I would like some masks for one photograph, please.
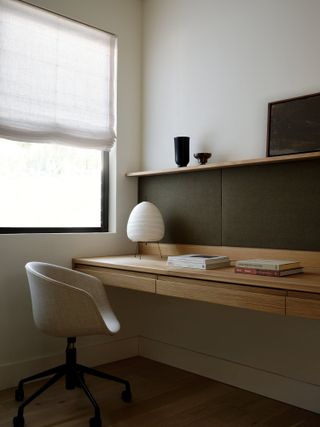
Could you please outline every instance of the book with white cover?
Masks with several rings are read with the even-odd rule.
[[[196,263],[180,261],[168,261],[167,265],[169,266],[167,267],[180,268],[191,268],[204,270],[209,269],[213,269],[226,267],[230,266],[230,262],[229,260],[225,260],[225,261],[218,262],[213,264],[208,264],[208,265],[200,263]]]
[[[236,261],[235,266],[238,267],[254,268],[268,270],[285,270],[297,268],[301,267],[300,262],[292,260],[285,260],[265,259],[249,259],[243,260]]]
[[[168,256],[168,263],[175,262],[182,262],[195,264],[208,265],[229,261],[229,258],[226,256],[215,256],[211,255],[193,254],[184,254],[186,255],[172,256]]]

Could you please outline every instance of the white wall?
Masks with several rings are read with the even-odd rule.
[[[320,10],[320,3],[316,0],[197,0],[144,0],[143,123],[144,142],[142,156],[145,169],[174,166],[172,136],[185,133],[192,137],[192,151],[213,151],[215,161],[263,156],[265,151],[266,115],[268,101],[320,90],[318,48],[320,32],[317,20]],[[317,366],[320,359],[319,322],[300,319],[286,319],[271,315],[125,291],[110,289],[109,294],[124,326],[121,334],[114,338],[116,356],[138,352],[134,337],[139,333],[144,337],[140,341],[140,351],[147,356],[191,370],[315,410],[320,396],[310,383],[320,384]],[[70,266],[71,257],[123,253],[132,249],[125,235],[125,225],[130,210],[136,201],[136,180],[124,178],[125,171],[140,170],[140,123],[141,7],[140,0],[33,0],[32,3],[112,32],[119,35],[118,125],[118,139],[117,156],[112,155],[113,190],[117,189],[117,233],[103,234],[45,235],[0,235],[0,387],[10,384],[22,375],[30,374],[30,368],[36,371],[46,358],[61,352],[61,340],[43,336],[33,325],[29,295],[23,265],[32,258]],[[103,362],[109,348],[103,346],[105,339],[82,340],[83,345],[94,344],[92,363],[97,363],[99,351]]]
[[[29,293],[24,270],[25,263],[30,260],[40,260],[70,266],[72,257],[109,254],[127,253],[133,250],[126,236],[125,229],[127,219],[130,211],[136,202],[136,182],[125,178],[125,171],[137,169],[140,161],[141,79],[141,0],[92,0],[88,1],[70,0],[33,0],[29,2],[69,17],[114,33],[118,36],[118,142],[116,151],[111,154],[112,182],[112,194],[117,188],[117,197],[112,202],[113,219],[112,224],[115,231],[115,215],[117,220],[115,233],[15,235],[0,235],[0,384],[0,388],[10,385],[16,380],[13,371],[23,375],[30,374],[24,367],[32,366],[35,370],[42,362],[31,363],[33,359],[48,357],[64,350],[64,343],[59,339],[53,339],[40,334],[33,325]],[[116,340],[137,335],[137,327],[129,308],[131,295],[124,293],[121,297],[113,296],[112,300],[124,326],[122,333],[114,338]],[[102,342],[94,338],[90,340],[79,340],[84,344]]]
[[[213,161],[235,160],[265,156],[267,108],[268,102],[294,96],[320,91],[319,69],[320,58],[317,54],[320,31],[318,23],[320,4],[318,0],[227,0],[144,0],[144,30],[143,34],[144,74],[143,121],[144,147],[142,157],[144,170],[175,166],[173,151],[173,137],[177,135],[189,135],[191,139],[191,154],[200,151],[209,151],[213,153]]]
[[[320,91],[320,57],[317,53],[320,36],[318,21],[320,14],[320,2],[316,0],[144,0],[143,55],[143,169],[148,170],[174,166],[173,137],[180,134],[191,136],[191,152],[204,151],[214,152],[214,161],[232,160],[265,156],[267,107],[269,101]],[[201,373],[223,381],[310,409],[320,411],[319,340],[320,322],[276,316],[193,302],[162,298],[155,300],[147,296],[145,307],[149,307],[148,321],[141,332],[145,338],[140,347],[146,356]]]

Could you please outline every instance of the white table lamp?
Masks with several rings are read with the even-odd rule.
[[[127,235],[130,240],[137,243],[142,242],[148,243],[149,242],[159,242],[163,238],[165,230],[164,223],[162,216],[158,208],[153,204],[149,202],[144,201],[135,206],[131,212],[128,220],[127,227]]]

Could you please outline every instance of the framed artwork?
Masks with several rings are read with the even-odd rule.
[[[320,151],[320,93],[307,95],[273,102],[268,104],[267,152],[267,156],[273,156]]]

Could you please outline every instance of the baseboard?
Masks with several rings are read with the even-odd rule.
[[[144,357],[182,369],[234,386],[280,401],[315,412],[320,414],[320,386],[313,384],[303,382],[274,373],[239,364],[235,362],[200,353],[143,337],[139,337],[139,354]]]
[[[147,338],[143,337],[131,337],[109,342],[83,346],[79,347],[80,362],[91,366],[95,366],[139,355],[163,363],[256,393],[299,407],[315,412],[320,414],[320,386],[300,381],[271,372],[261,370],[216,357]],[[10,364],[0,365],[0,390],[15,386],[20,379],[59,364],[64,361],[64,353],[47,357],[17,362]]]
[[[84,345],[78,346],[79,361],[89,366],[97,366],[102,364],[124,359],[138,355],[138,337],[129,337],[131,338],[120,339],[98,344]],[[32,375],[37,372],[51,368],[64,362],[64,351],[63,353],[52,355],[47,357],[21,361],[9,364],[0,365],[0,390],[16,386],[18,381],[22,378]]]

